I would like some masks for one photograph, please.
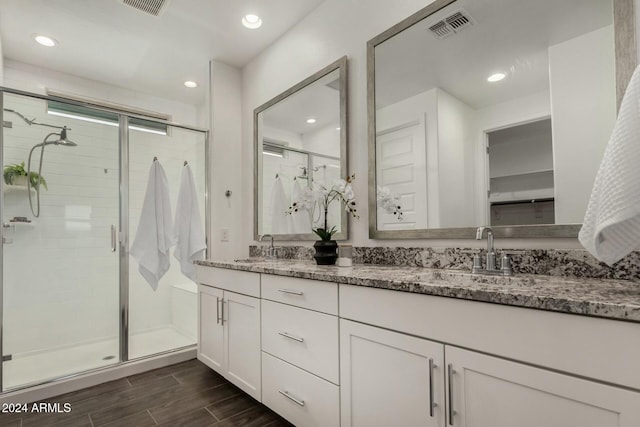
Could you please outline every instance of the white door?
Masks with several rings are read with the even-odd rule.
[[[379,132],[376,137],[376,169],[377,185],[388,188],[392,194],[400,196],[400,203],[403,213],[403,221],[399,222],[393,214],[389,214],[379,207],[377,213],[378,230],[408,229],[413,228],[419,229],[427,228],[427,187],[426,142],[424,121],[420,120],[385,131]]]
[[[226,378],[255,399],[261,401],[261,350],[260,321],[260,299],[225,291],[224,298],[223,320],[225,333],[224,337],[226,352]]]
[[[445,406],[444,391],[444,345],[402,334],[345,320],[340,320],[341,406],[341,427],[436,426],[443,427]]]
[[[445,350],[448,375],[452,380],[447,385],[447,393],[451,400],[447,409],[454,411],[453,418],[448,420],[448,425],[461,427],[640,427],[640,393],[630,391],[534,367],[452,347],[446,346]]]
[[[222,320],[222,313],[223,291],[219,289],[203,285],[198,285],[198,309],[199,313],[198,332],[198,359],[211,368],[224,375],[224,330]]]

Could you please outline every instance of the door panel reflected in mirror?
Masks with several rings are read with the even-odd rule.
[[[551,236],[575,236],[585,213],[593,182],[616,118],[616,63],[612,1],[594,0],[456,0],[439,0],[427,8],[434,12],[401,30],[392,29],[369,42],[370,114],[371,135],[376,182],[370,184],[372,237],[447,237],[444,229],[456,229],[449,237],[472,237],[471,227],[485,225],[510,227],[503,235],[532,235],[522,225],[575,225],[564,228],[547,228]],[[381,192],[397,200],[403,214],[401,222],[379,203]]]
[[[329,188],[346,173],[346,87],[346,57],[334,63],[255,110],[254,116],[256,157],[256,195],[255,230],[256,238],[266,234],[273,235],[276,240],[316,240],[317,236],[312,233],[312,228],[322,227],[324,223],[324,213],[318,209],[291,211],[292,202],[301,201],[304,191],[321,186]],[[338,203],[330,205],[326,222],[331,226],[335,225],[338,232],[336,238],[346,238],[346,218]]]

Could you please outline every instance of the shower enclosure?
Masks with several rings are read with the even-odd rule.
[[[194,173],[202,218],[208,235],[209,217],[206,200],[208,176],[208,133],[204,130],[113,109],[55,97],[43,96],[1,88],[2,132],[0,138],[0,164],[17,168],[24,162],[24,169],[36,174],[24,179],[3,180],[0,207],[2,230],[0,289],[0,347],[2,358],[0,373],[2,392],[17,390],[75,375],[194,346],[196,342],[196,285],[182,273],[171,251],[171,268],[154,291],[139,274],[136,261],[129,256],[128,249],[137,229],[150,166],[155,156],[161,162],[169,178],[172,207],[174,213],[181,173],[186,161]]]

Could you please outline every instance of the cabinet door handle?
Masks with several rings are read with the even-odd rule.
[[[294,402],[300,406],[304,407],[305,406],[305,402],[292,396],[286,391],[284,391],[280,390],[279,393]]]
[[[448,415],[449,421],[449,425],[454,426],[453,417],[456,413],[453,408],[453,375],[455,371],[452,364],[448,364],[447,370],[448,376],[448,383],[449,387],[448,391],[449,405]]]
[[[112,224],[111,227],[111,252],[116,252],[117,248],[116,235],[116,226]]]
[[[224,325],[225,319],[225,304],[226,302],[224,298],[221,298],[221,321],[222,325]],[[228,321],[228,318],[227,319]]]
[[[434,400],[434,390],[433,375],[433,371],[436,366],[432,358],[430,358],[429,361],[429,382],[430,404],[430,416],[434,418],[434,411],[437,406],[437,404]]]
[[[299,291],[287,289],[278,289],[279,292],[296,295],[301,296],[305,293],[301,291]]]
[[[217,318],[217,324],[220,324],[221,318],[220,302],[220,298],[218,297],[216,297],[217,303],[216,302]]]
[[[286,332],[278,332],[278,334],[284,337],[301,343],[304,342],[304,338],[300,337],[293,336]]]

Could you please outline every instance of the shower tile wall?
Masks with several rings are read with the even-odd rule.
[[[46,114],[44,101],[6,95],[4,108],[14,108],[29,118],[37,117],[40,121],[72,127],[69,138],[78,143],[78,147],[46,147],[43,170],[49,189],[41,192],[41,217],[33,219],[29,210],[25,191],[5,191],[5,221],[14,216],[27,216],[35,221],[29,226],[16,226],[13,244],[5,245],[4,258],[4,335],[5,349],[18,356],[28,353],[116,338],[118,333],[118,255],[110,252],[110,225],[118,223],[118,128],[95,124]],[[173,210],[176,202],[182,164],[186,159],[192,165],[201,196],[200,205],[204,219],[204,136],[174,129],[169,137],[131,131],[130,204],[131,240],[135,236],[150,164],[154,156],[159,156],[169,179]],[[171,286],[190,281],[181,274],[176,260],[172,258],[172,266],[155,293],[138,274],[135,260],[130,259],[130,332],[134,334],[171,326]],[[4,164],[26,161],[29,149],[41,141],[51,129],[28,127],[16,117],[4,116],[13,122],[13,128],[4,130],[5,155]]]

